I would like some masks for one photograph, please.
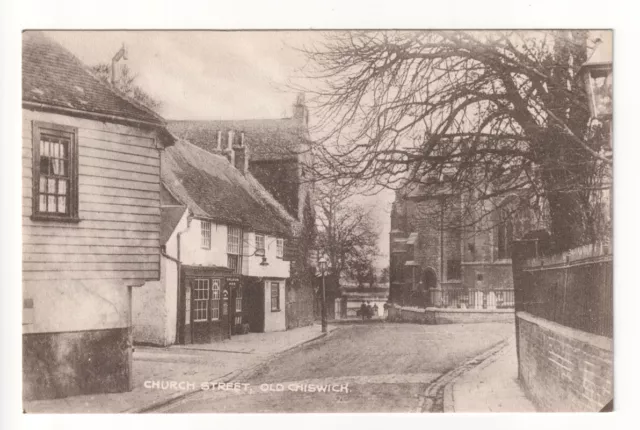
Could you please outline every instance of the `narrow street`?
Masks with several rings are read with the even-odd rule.
[[[239,384],[233,389],[221,390],[215,386],[180,399],[152,412],[353,412],[414,412],[420,409],[421,397],[437,385],[438,378],[500,342],[514,335],[513,324],[495,323],[460,325],[424,325],[385,323],[345,325],[325,338],[308,344],[276,357],[252,372],[232,382]],[[328,385],[327,392],[311,392],[313,386],[322,388]],[[442,405],[437,405],[426,410],[437,411]]]

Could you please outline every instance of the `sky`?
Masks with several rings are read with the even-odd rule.
[[[159,113],[167,119],[234,119],[279,118],[291,116],[291,108],[297,94],[290,84],[314,85],[300,77],[307,60],[299,49],[321,42],[322,36],[320,32],[300,31],[113,31],[50,31],[47,35],[62,44],[88,66],[109,62],[124,43],[127,50],[127,66],[137,75],[136,84],[162,103]],[[360,198],[363,204],[375,207],[376,218],[380,227],[380,255],[375,265],[380,268],[388,266],[390,220],[389,215],[393,192],[384,191],[377,195]],[[310,111],[310,123],[314,122],[313,111]]]

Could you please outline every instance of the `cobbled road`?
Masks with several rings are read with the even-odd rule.
[[[488,350],[491,355],[491,348],[513,336],[514,324],[496,323],[457,325],[423,325],[388,323],[344,325],[324,338],[279,355],[257,368],[229,382],[237,385],[214,385],[150,412],[170,412],[175,413],[200,412],[442,412],[442,395],[445,385],[467,368],[477,363],[469,361]],[[313,387],[325,388],[328,392],[311,392]]]

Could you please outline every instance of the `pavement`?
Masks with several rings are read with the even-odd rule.
[[[444,412],[536,412],[537,410],[533,403],[526,397],[525,393],[518,380],[518,368],[515,339],[511,337],[505,343],[501,345],[473,366],[445,386],[444,391]]]
[[[278,354],[287,351],[324,336],[319,325],[313,325],[280,332],[262,333],[251,333],[234,337],[229,340],[209,344],[187,345],[176,345],[165,348],[136,346],[133,355],[133,390],[129,392],[76,396],[59,399],[24,402],[23,407],[26,413],[136,413],[153,409],[199,391],[202,384],[206,382],[228,382],[266,362]],[[336,328],[329,325],[329,333]]]

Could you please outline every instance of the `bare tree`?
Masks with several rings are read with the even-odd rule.
[[[319,183],[316,188],[317,219],[320,227],[317,236],[318,248],[328,256],[331,275],[338,281],[342,275],[350,276],[360,283],[369,282],[373,268],[373,260],[378,254],[378,235],[371,211],[353,201],[354,195],[349,191],[335,184]]]
[[[310,60],[305,77],[314,78],[314,88],[307,88],[320,120],[316,128],[316,176],[327,179],[340,180],[366,187],[410,188],[429,198],[439,195],[441,204],[449,195],[459,205],[461,195],[466,198],[466,207],[475,208],[459,220],[476,224],[485,214],[477,210],[484,202],[511,194],[519,194],[522,204],[531,208],[545,208],[557,249],[565,249],[597,239],[603,233],[594,208],[603,190],[610,187],[612,161],[607,128],[590,122],[586,94],[577,68],[587,60],[589,49],[588,31],[543,31],[535,32],[501,31],[482,32],[460,31],[358,31],[327,34],[324,42],[304,51]]]
[[[115,83],[115,87],[124,94],[151,109],[156,110],[161,107],[161,102],[149,94],[136,84],[137,75],[133,73],[129,67],[126,64],[121,67],[120,72]],[[100,79],[109,83],[111,76],[111,65],[106,63],[100,63],[91,68],[92,72]]]

